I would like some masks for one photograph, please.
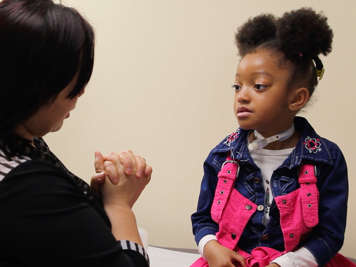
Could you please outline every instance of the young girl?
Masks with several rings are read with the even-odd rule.
[[[193,231],[202,257],[191,266],[325,266],[352,266],[351,262],[337,253],[343,244],[346,218],[348,187],[346,162],[338,146],[330,141],[319,136],[305,118],[295,116],[308,102],[324,71],[323,64],[317,55],[330,53],[333,34],[327,23],[327,18],[307,8],[285,13],[280,19],[270,15],[261,15],[247,21],[239,30],[236,36],[237,45],[241,58],[236,75],[234,109],[240,128],[226,138],[211,151],[204,164],[204,172],[197,210],[192,216]]]

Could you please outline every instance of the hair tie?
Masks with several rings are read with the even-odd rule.
[[[321,61],[318,56],[317,56],[313,58],[313,60],[315,64],[315,68],[317,77],[318,77],[320,81],[321,80],[325,71],[325,70]]]

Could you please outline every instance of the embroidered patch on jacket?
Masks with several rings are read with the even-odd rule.
[[[305,146],[305,147],[309,152],[310,153],[316,153],[321,151],[321,143],[319,138],[312,138],[308,136],[309,137],[306,137],[304,142]]]
[[[238,138],[239,134],[239,128],[237,131],[229,135],[226,139],[224,143],[225,145],[229,146]]]

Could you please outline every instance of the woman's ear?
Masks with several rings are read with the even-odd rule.
[[[294,90],[290,93],[289,100],[289,104],[288,106],[291,112],[297,112],[304,107],[309,100],[310,96],[309,90],[306,88],[302,87]]]

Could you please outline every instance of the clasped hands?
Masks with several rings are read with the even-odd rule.
[[[102,194],[103,202],[104,205],[124,206],[131,208],[136,201],[143,190],[150,180],[152,172],[152,168],[148,165],[143,157],[136,155],[131,151],[128,152],[114,153],[104,156],[99,152],[95,152],[95,170],[97,174],[92,177],[91,182],[91,187]]]

